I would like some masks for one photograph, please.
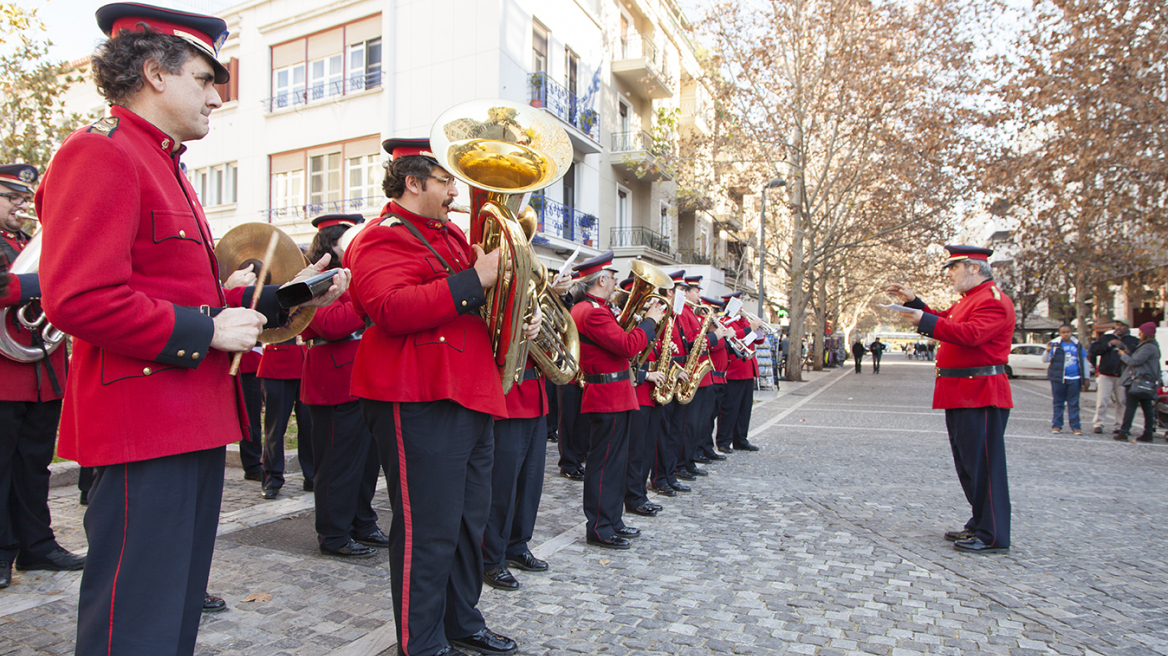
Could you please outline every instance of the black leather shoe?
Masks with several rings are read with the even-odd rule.
[[[731,447],[735,450],[754,452],[759,451],[759,447],[752,444],[747,441],[743,441],[743,442],[739,444],[735,444]]]
[[[700,464],[709,464],[713,461],[705,455],[699,455],[694,458],[694,462]]]
[[[584,472],[581,470],[575,470],[565,471],[561,470],[561,476],[568,479],[576,481],[584,481]]]
[[[947,531],[944,535],[945,539],[952,542],[970,540],[976,537],[974,531],[967,529],[963,529],[959,531]]]
[[[513,558],[506,558],[505,563],[509,566],[514,567],[522,571],[537,572],[543,572],[549,569],[548,563],[536,557],[530,551],[526,551],[523,555]]]
[[[520,586],[518,580],[505,568],[494,568],[484,572],[484,583],[495,589],[510,591],[518,590]]]
[[[651,486],[649,489],[657,494],[669,497],[675,497],[678,493],[670,486],[666,485],[662,487]]]
[[[685,471],[690,474],[696,476],[707,476],[709,472],[703,469],[696,467],[689,468],[687,467]]]
[[[676,483],[671,485],[672,488],[678,492],[688,493],[692,489],[688,486],[680,483]]]
[[[377,553],[376,549],[359,544],[354,540],[350,538],[349,542],[338,549],[334,550],[327,549],[322,546],[320,548],[321,553],[325,555],[344,558],[359,559],[372,557]]]
[[[728,460],[726,456],[716,452],[712,452],[705,455],[712,461],[723,461]]]
[[[473,635],[463,638],[449,640],[453,645],[463,649],[467,649],[489,655],[505,655],[515,653],[518,648],[517,643],[513,640],[484,628]]]
[[[355,535],[351,536],[353,540],[363,545],[370,547],[376,547],[387,548],[389,545],[389,539],[380,529],[375,527],[372,532],[365,536],[359,537]]]
[[[731,454],[734,450],[730,447],[720,447],[722,446],[718,447],[718,451],[723,454]]]
[[[643,504],[637,507],[627,506],[626,509],[630,512],[639,515],[650,517],[655,517],[660,510],[649,507],[648,504]]]
[[[0,561],[0,590],[10,586],[12,573],[11,562],[5,561]]]
[[[202,611],[204,613],[213,613],[225,611],[227,607],[225,600],[219,597],[205,593]]]
[[[1103,428],[1099,426],[1095,426],[1097,427],[1094,427],[1093,432],[1095,434],[1102,434],[1103,432]]]
[[[279,493],[279,488],[263,488],[261,492],[261,498],[268,500],[275,499]]]
[[[1146,443],[1152,443],[1154,440],[1154,436],[1150,435],[1141,435],[1140,437],[1136,438],[1135,442]]]
[[[547,434],[547,441],[550,443],[558,443],[559,440],[558,435],[558,431],[554,431]]]
[[[626,526],[616,530],[617,535],[626,539],[633,539],[639,537],[641,533],[640,529],[634,527]]]
[[[673,473],[678,479],[690,481],[696,480],[696,476],[694,474],[683,469]]]
[[[262,471],[257,471],[253,472],[244,472],[244,480],[258,481],[262,481]]]
[[[664,506],[650,501],[643,505],[651,509],[659,512],[659,511],[663,510]]]
[[[625,538],[614,535],[607,538],[599,538],[587,537],[587,544],[604,548],[625,550],[630,548],[630,542]]]
[[[974,538],[969,540],[962,540],[954,542],[954,548],[958,551],[970,553],[1008,553],[1009,547],[993,547],[987,545],[979,539]]]
[[[30,563],[23,564],[18,561],[16,565],[16,570],[23,571],[41,570],[48,571],[75,571],[83,569],[86,560],[84,556],[78,556],[59,546],[41,558]]]

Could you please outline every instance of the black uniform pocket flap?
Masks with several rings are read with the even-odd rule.
[[[101,381],[104,386],[126,379],[147,377],[169,369],[175,369],[179,367],[164,365],[151,361],[137,359],[115,354],[109,354],[102,349],[101,356]]]
[[[432,329],[421,331],[415,334],[415,343],[418,346],[431,345],[442,345],[450,347],[460,352],[464,351],[465,341],[465,329],[461,327],[441,327],[443,328]]]
[[[156,244],[168,240],[178,240],[187,241],[197,244],[202,244],[202,237],[196,219],[191,211],[175,210],[151,210],[153,235],[153,239]]]

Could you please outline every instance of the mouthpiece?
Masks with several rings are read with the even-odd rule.
[[[459,204],[451,204],[448,208],[448,212],[468,214],[470,213],[470,208],[467,206]]]
[[[23,220],[39,221],[36,216],[30,214],[25,212],[17,211],[14,216]]]

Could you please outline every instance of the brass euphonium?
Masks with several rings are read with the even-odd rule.
[[[673,280],[659,268],[641,260],[634,260],[629,267],[634,280],[623,309],[617,320],[622,329],[628,332],[637,327],[643,317],[643,307],[651,300],[657,300],[667,306],[662,322],[666,322],[670,317],[672,309],[667,299],[655,291],[659,289],[667,289],[673,286]],[[646,360],[653,347],[653,341],[639,354],[633,363],[634,368],[639,368]]]
[[[530,344],[523,334],[523,325],[533,315],[533,303],[539,303],[549,328],[533,341],[537,348],[530,354],[547,376],[554,381],[563,380],[568,369],[573,377],[580,350],[572,318],[547,289],[547,274],[540,275],[538,262],[529,243],[536,225],[530,219],[521,226],[518,215],[527,194],[553,184],[565,174],[572,162],[573,149],[566,132],[545,112],[515,102],[495,99],[464,102],[444,112],[434,123],[430,135],[430,147],[440,166],[470,187],[470,242],[481,246],[485,252],[501,250],[497,284],[487,293],[487,303],[482,311],[505,394],[522,375]]]
[[[15,308],[0,308],[0,354],[16,362],[25,363],[40,361],[50,354],[63,343],[65,334],[50,324],[39,304],[30,302]],[[8,272],[14,274],[38,273],[42,242],[42,232],[38,231],[13,262]],[[37,345],[28,346],[18,343],[8,332],[8,309],[14,309],[16,322],[31,332],[40,330],[39,337],[44,344],[44,351]]]

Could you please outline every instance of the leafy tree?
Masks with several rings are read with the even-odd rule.
[[[0,162],[10,163],[19,162],[33,165],[43,172],[56,148],[67,135],[81,123],[81,115],[65,111],[61,101],[62,93],[84,73],[84,69],[74,71],[67,62],[53,62],[48,59],[49,41],[39,39],[45,28],[36,15],[36,10],[9,3],[0,3],[0,41],[4,54],[0,54]]]

